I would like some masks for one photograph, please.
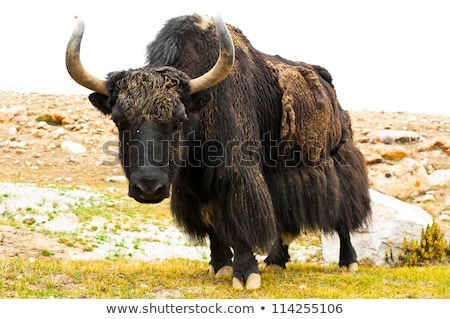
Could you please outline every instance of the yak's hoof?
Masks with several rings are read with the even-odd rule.
[[[227,265],[220,268],[215,275],[216,278],[228,278],[232,277],[233,271],[233,270],[232,266],[229,266]]]
[[[245,287],[243,281],[235,277],[232,278],[232,288],[237,289],[241,290],[245,288],[244,287],[248,290],[252,290],[259,289],[261,285],[261,278],[260,274],[256,273],[251,273],[246,280]]]
[[[214,276],[217,278],[229,278],[231,277],[233,273],[233,269],[232,266],[226,265],[222,267],[216,273],[213,266],[210,266],[209,270],[209,274],[212,276]]]
[[[356,262],[352,262],[354,263],[349,263],[351,264],[341,266],[341,269],[348,270],[350,272],[354,272],[358,271],[358,263]]]
[[[261,284],[261,275],[257,273],[251,273],[247,279],[245,287],[248,290],[252,290],[260,288]]]
[[[348,271],[353,272],[359,271],[358,270],[358,263],[356,262],[352,262],[354,263],[350,263],[347,267]]]
[[[239,279],[235,277],[233,277],[232,280],[232,287],[235,289],[241,290],[245,288],[244,287],[243,281],[242,281]]]

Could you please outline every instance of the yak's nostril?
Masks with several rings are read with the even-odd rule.
[[[164,190],[165,189],[164,184],[163,186],[160,182],[159,184],[154,185],[153,189],[153,193],[156,195],[160,195]]]
[[[137,192],[137,193],[144,194],[147,192],[147,188],[146,186],[143,182],[139,182],[132,186]]]

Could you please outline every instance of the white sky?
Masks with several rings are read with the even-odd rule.
[[[12,90],[25,92],[89,94],[88,90],[75,83],[66,72],[64,58],[67,42],[76,23],[74,16],[78,14],[84,17],[86,25],[81,56],[84,66],[97,77],[104,77],[108,72],[142,66],[144,61],[145,48],[168,19],[179,15],[197,13],[213,16],[220,11],[225,22],[238,26],[256,48],[270,54],[278,54],[286,58],[324,66],[331,72],[341,105],[347,109],[359,109],[450,114],[450,103],[447,97],[450,91],[450,11],[447,1],[432,0],[420,1],[380,0],[376,1],[322,0],[223,1],[177,0],[158,1],[116,0],[103,1],[89,0],[58,1],[54,0],[13,0],[0,3],[0,90]]]

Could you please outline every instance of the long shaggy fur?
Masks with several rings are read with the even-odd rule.
[[[295,236],[306,229],[320,229],[330,233],[338,227],[351,231],[358,229],[368,220],[370,213],[367,174],[363,157],[353,141],[350,118],[338,103],[329,73],[321,67],[287,60],[277,56],[268,56],[254,49],[239,29],[229,26],[236,50],[236,61],[232,72],[222,83],[200,94],[210,94],[209,104],[199,115],[185,107],[191,121],[184,125],[181,136],[187,146],[218,141],[222,148],[222,164],[180,167],[172,183],[171,207],[176,221],[194,239],[203,240],[210,229],[231,246],[245,242],[250,248],[268,251],[281,233]],[[214,25],[198,15],[171,19],[148,47],[147,60],[151,67],[168,65],[177,68],[193,78],[205,73],[214,65],[218,55],[218,44]],[[206,148],[190,147],[180,156],[184,159],[206,159],[211,155]],[[185,101],[187,105],[201,102]],[[197,100],[202,101],[202,96],[197,96]]]

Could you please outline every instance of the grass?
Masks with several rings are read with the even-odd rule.
[[[0,281],[0,298],[121,298],[125,299],[160,298],[238,299],[253,298],[286,298],[293,299],[302,298],[343,299],[368,298],[372,299],[385,298],[395,299],[414,298],[450,298],[450,266],[441,266],[397,268],[362,266],[357,273],[342,272],[336,265],[327,266],[293,263],[288,265],[288,269],[281,271],[267,271],[262,274],[262,288],[255,291],[238,291],[231,288],[230,280],[213,278],[207,272],[208,266],[207,262],[179,259],[173,259],[162,262],[153,263],[125,260],[77,261],[67,261],[45,258],[30,261],[18,259],[0,261],[1,276]]]
[[[111,242],[111,252],[102,260],[78,261],[56,259],[50,249],[41,249],[40,256],[33,259],[16,257],[10,258],[0,258],[0,298],[132,298],[136,299],[151,298],[197,298],[201,299],[256,298],[312,298],[329,299],[387,298],[450,298],[450,265],[438,265],[419,267],[402,267],[394,268],[373,266],[370,262],[361,264],[359,272],[355,273],[342,272],[337,265],[323,266],[314,261],[303,263],[288,263],[288,269],[281,271],[268,270],[263,272],[261,289],[254,291],[237,291],[231,288],[231,279],[216,279],[207,273],[209,256],[205,255],[203,260],[173,259],[162,261],[144,262],[130,259],[131,255],[140,251],[146,242],[160,240],[152,237],[136,238],[128,243],[123,240],[113,238],[114,234],[123,231],[139,233],[145,223],[152,223],[162,230],[173,224],[167,201],[157,205],[141,205],[133,201],[105,195],[98,203],[90,199],[82,201],[71,207],[71,211],[78,219],[84,229],[84,233],[80,230],[72,232],[52,232],[41,229],[34,229],[57,237],[59,241],[68,247],[81,247],[86,251],[91,251],[104,242]],[[11,226],[32,227],[16,221],[10,216],[11,212],[5,212],[2,222]],[[303,244],[319,245],[317,236],[311,236],[300,239]],[[99,218],[104,220],[106,226],[90,224],[93,220]],[[59,214],[57,207],[52,207],[51,220]],[[166,241],[167,249],[171,249],[170,241]],[[1,198],[7,198],[8,194],[3,194]],[[0,246],[4,242],[0,236]]]

